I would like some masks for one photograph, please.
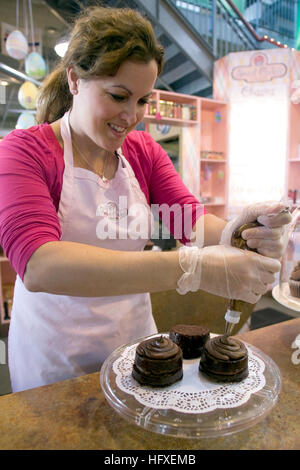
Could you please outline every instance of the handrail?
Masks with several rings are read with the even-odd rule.
[[[276,41],[272,38],[270,38],[266,35],[262,36],[258,36],[258,35],[255,30],[252,26],[244,17],[240,11],[237,7],[233,2],[232,0],[225,0],[227,4],[231,7],[242,22],[255,39],[255,40],[259,42],[263,42],[265,41],[270,43],[278,47],[285,48],[289,47],[288,46],[283,44],[279,41]]]

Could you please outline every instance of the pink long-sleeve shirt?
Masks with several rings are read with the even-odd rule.
[[[60,241],[61,231],[58,215],[58,210],[63,180],[64,168],[63,150],[59,144],[50,125],[46,123],[23,130],[14,130],[0,142],[0,244],[3,248],[12,266],[19,275],[23,279],[27,262],[36,249],[43,244],[52,241]],[[179,205],[182,211],[182,223],[184,224],[184,208],[189,207],[193,226],[197,219],[206,212],[198,201],[188,190],[180,178],[167,154],[157,142],[147,133],[140,131],[131,131],[122,145],[123,154],[130,164],[149,204],[166,204],[170,206]],[[184,229],[181,242],[186,244],[189,240]],[[170,231],[174,236],[174,218],[171,217]]]

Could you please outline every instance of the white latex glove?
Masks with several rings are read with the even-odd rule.
[[[256,253],[232,247],[219,245],[205,247],[200,249],[196,247],[181,247],[179,250],[179,263],[184,273],[178,281],[177,293],[183,294],[200,289],[216,295],[232,299],[237,299],[252,303],[256,303],[259,299],[267,290],[269,284],[275,282],[275,273],[279,271],[281,266],[279,261]]]
[[[280,214],[280,212],[287,207],[285,203],[271,201],[267,202],[254,204],[246,207],[238,217],[228,223],[223,230],[220,242],[221,245],[231,245],[231,237],[234,231],[243,225],[257,220],[262,226],[244,230],[241,237],[246,240],[249,248],[257,249],[258,253],[270,257],[278,259],[281,257],[286,247],[286,236],[285,238],[286,227],[291,221],[291,215],[289,212]]]

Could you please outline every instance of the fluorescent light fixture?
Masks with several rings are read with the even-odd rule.
[[[9,84],[9,82],[5,80],[0,80],[0,85],[3,86],[8,86]]]
[[[54,48],[58,56],[63,57],[64,57],[65,54],[68,48],[68,41],[64,41],[56,44]]]

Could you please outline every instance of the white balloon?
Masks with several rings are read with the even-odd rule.
[[[6,40],[6,49],[8,54],[12,57],[18,60],[25,58],[28,52],[28,44],[27,40],[24,35],[20,31],[16,30],[9,34]]]

